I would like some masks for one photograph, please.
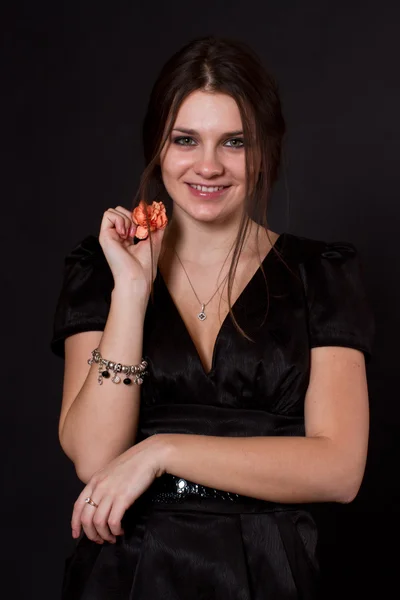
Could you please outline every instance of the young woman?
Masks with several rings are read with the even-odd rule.
[[[139,241],[131,210],[120,206],[105,211],[98,236],[88,235],[66,258],[64,280],[54,319],[53,351],[66,359],[59,433],[61,445],[85,486],[74,505],[71,524],[77,547],[66,561],[62,600],[245,600],[312,599],[318,596],[317,530],[308,505],[319,502],[349,503],[356,496],[364,473],[369,427],[366,361],[370,360],[375,322],[366,296],[359,257],[353,243],[322,241],[268,230],[266,217],[269,197],[278,175],[285,127],[276,82],[244,43],[210,37],[188,43],[165,64],[153,88],[143,129],[146,167],[135,202],[164,202],[169,222]]]

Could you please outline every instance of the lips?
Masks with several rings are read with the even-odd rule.
[[[223,184],[216,184],[218,183],[210,184],[203,183],[189,182],[185,182],[189,185],[192,185],[208,187],[229,187],[229,185]]]
[[[204,186],[212,189],[208,191],[199,189],[188,183],[187,183],[189,191],[193,196],[205,199],[210,199],[217,198],[224,195],[226,191],[230,186]],[[196,185],[198,184],[193,184]]]

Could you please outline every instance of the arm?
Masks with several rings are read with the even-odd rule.
[[[63,398],[59,429],[60,444],[67,455],[74,463],[78,477],[83,481],[90,475],[102,467],[135,443],[140,405],[140,386],[134,384],[128,385],[111,383],[111,379],[105,380],[101,386],[97,384],[98,364],[94,362],[90,367],[87,363],[90,353],[96,346],[92,346],[95,334],[100,341],[99,348],[103,358],[127,364],[138,364],[142,358],[143,326],[148,297],[147,293],[138,290],[138,282],[131,282],[121,287],[116,285],[112,292],[110,310],[103,334],[96,332],[85,332],[68,337],[65,344],[65,366]]]
[[[369,423],[368,394],[364,355],[356,349],[341,347],[320,347],[311,349],[311,375],[305,401],[305,415],[306,437],[224,437],[178,434],[164,434],[164,468],[166,472],[214,488],[275,502],[294,503],[333,501],[345,503],[352,501],[358,492],[364,472],[367,452]]]

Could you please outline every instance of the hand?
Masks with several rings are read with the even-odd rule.
[[[125,282],[133,280],[143,284],[144,293],[150,292],[151,282],[151,265],[150,236],[136,244],[132,243],[137,227],[132,218],[132,213],[122,206],[118,206],[114,209],[110,208],[104,213],[100,228],[99,241],[114,278],[115,284],[119,280]],[[157,272],[157,267],[162,241],[166,227],[165,226],[151,233],[151,237],[153,244],[153,282]]]
[[[163,466],[166,448],[161,434],[156,434],[131,447],[93,475],[82,491],[75,503],[71,521],[73,537],[78,537],[81,532],[81,524],[88,538],[101,544],[105,540],[114,543],[117,535],[123,535],[124,532],[121,527],[121,521],[125,512],[151,484],[155,478],[160,476],[166,471]],[[98,504],[97,509],[84,501],[88,497]]]

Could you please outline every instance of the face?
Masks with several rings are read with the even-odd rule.
[[[174,202],[174,213],[183,211],[187,216],[203,222],[222,221],[235,214],[242,213],[245,191],[245,154],[241,116],[235,100],[226,94],[195,91],[185,99],[180,108],[170,137],[161,153],[160,162],[163,181],[167,191]]]

